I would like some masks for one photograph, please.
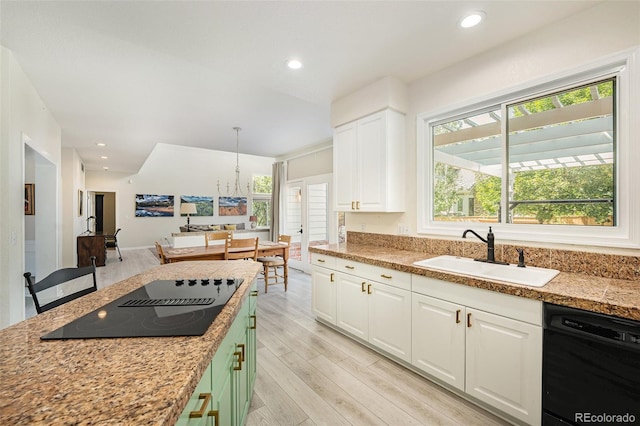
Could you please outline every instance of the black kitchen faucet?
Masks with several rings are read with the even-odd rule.
[[[474,231],[470,229],[465,230],[461,238],[466,238],[467,233],[471,232],[473,234],[479,239],[487,245],[487,258],[485,259],[477,258],[473,260],[484,262],[499,264],[503,264],[507,265],[508,263],[495,260],[495,238],[491,227],[489,227],[489,231],[486,239],[482,237]]]

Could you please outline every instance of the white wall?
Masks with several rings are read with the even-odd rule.
[[[0,46],[0,192],[2,199],[0,210],[0,329],[24,319],[24,255],[25,251],[24,242],[24,147],[23,138],[30,140],[29,146],[55,166],[55,175],[60,176],[61,129],[33,87],[10,51]],[[60,218],[59,205],[50,207],[52,215],[56,218]],[[56,190],[55,198],[60,201],[60,193]],[[58,228],[52,231],[57,236],[59,232]]]
[[[62,216],[64,219],[62,222],[62,265],[65,267],[73,267],[77,266],[76,236],[80,234],[86,230],[86,217],[88,217],[86,205],[85,174],[83,170],[82,160],[75,149],[69,148],[62,148],[61,154],[62,158]],[[79,200],[78,191],[83,190],[84,200],[83,216],[79,216]]]
[[[118,236],[119,247],[124,248],[153,246],[155,241],[164,242],[164,238],[169,238],[171,233],[179,232],[179,225],[186,225],[186,218],[179,215],[180,195],[214,196],[214,216],[191,217],[191,224],[205,224],[244,223],[248,228],[248,216],[218,216],[217,209],[218,190],[217,183],[219,178],[222,192],[226,192],[227,180],[232,187],[235,177],[236,157],[234,153],[158,143],[137,174],[128,174],[100,171],[86,171],[86,191],[107,192],[116,192],[116,226],[123,229]],[[135,217],[135,194],[153,194],[174,195],[174,217],[161,217],[155,218]],[[239,160],[241,189],[246,192],[246,184],[250,182],[253,175],[270,175],[274,158],[240,154]]]
[[[407,208],[405,214],[376,214],[346,213],[347,230],[360,231],[364,225],[367,232],[397,234],[398,224],[408,224],[411,235],[416,235],[417,218],[416,189],[417,180],[416,169],[416,116],[421,113],[438,110],[450,106],[464,104],[465,100],[470,100],[580,66],[600,58],[635,46],[640,45],[640,2],[605,2],[573,17],[555,23],[502,46],[415,81],[408,85],[409,103],[407,114],[407,137],[406,192]],[[640,102],[636,98],[631,102]]]

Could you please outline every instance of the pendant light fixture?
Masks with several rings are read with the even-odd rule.
[[[240,179],[239,156],[239,131],[242,130],[240,127],[232,127],[236,132],[236,157],[235,180],[232,192],[231,190],[229,182],[227,182],[227,193],[223,194],[220,190],[220,183],[219,178],[217,183],[218,193],[223,196],[232,197],[246,196],[250,191],[250,183],[247,183],[246,188],[246,192],[243,192],[240,187]]]

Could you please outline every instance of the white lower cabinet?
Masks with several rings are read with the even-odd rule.
[[[336,325],[336,293],[335,272],[326,268],[314,266],[312,276],[312,309],[314,314],[319,318],[333,325]]]
[[[465,316],[465,307],[431,297],[413,293],[412,298],[412,364],[421,370],[462,391],[465,391],[465,325],[462,320]]]
[[[389,354],[431,377],[467,395],[473,400],[494,408],[522,423],[536,425],[541,424],[542,372],[542,302],[429,278],[335,257],[312,253],[313,311],[317,318]]]
[[[369,334],[369,343],[406,362],[410,362],[411,358],[411,292],[406,290],[376,282],[372,282],[368,308]]]
[[[466,328],[466,393],[491,405],[529,424],[539,424],[541,417],[541,404],[542,388],[541,383],[542,369],[542,331],[541,327],[473,309],[467,309],[466,313],[468,324]]]
[[[412,302],[412,366],[527,424],[539,425],[541,417],[542,335],[541,302],[426,278],[414,276],[414,290]],[[436,298],[415,292],[434,294]]]

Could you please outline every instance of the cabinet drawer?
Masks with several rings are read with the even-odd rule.
[[[411,289],[411,274],[395,270],[373,265],[338,258],[336,261],[336,270],[358,276],[368,280],[375,281],[410,291]]]
[[[316,253],[311,253],[311,261],[312,265],[320,266],[331,269],[335,269],[335,265],[336,259],[335,257]]]
[[[412,287],[414,292],[471,307],[495,314],[541,326],[542,322],[542,302],[538,301],[483,289],[416,275],[412,279]]]

